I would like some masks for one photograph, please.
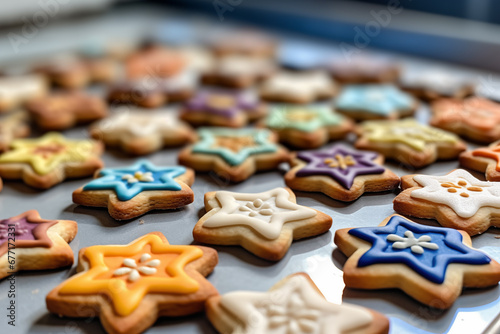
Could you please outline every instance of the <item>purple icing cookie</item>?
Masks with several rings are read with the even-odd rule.
[[[26,218],[22,218],[16,221],[10,219],[0,220],[0,242],[5,241],[8,237],[9,229],[9,224],[14,226],[14,232],[16,240],[36,240],[33,234],[33,230],[40,224],[35,224],[28,222]]]
[[[377,164],[373,161],[379,155],[373,152],[363,152],[351,150],[341,145],[336,145],[327,150],[299,152],[296,157],[309,163],[295,174],[300,177],[307,176],[321,175],[330,176],[345,188],[350,189],[356,176],[371,174],[380,174],[385,172],[385,168]]]
[[[247,95],[237,92],[222,90],[216,90],[214,91],[206,91],[198,93],[197,95],[187,102],[187,109],[198,112],[201,111],[209,112],[214,114],[228,117],[232,117],[242,111],[252,111],[257,108],[258,102]]]

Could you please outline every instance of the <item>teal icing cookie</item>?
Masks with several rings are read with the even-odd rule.
[[[335,104],[337,109],[347,112],[352,111],[363,111],[384,116],[388,116],[392,113],[402,110],[411,110],[413,107],[415,102],[412,96],[400,90],[396,87],[391,85],[349,85],[344,87],[337,99]]]
[[[277,129],[291,128],[306,132],[312,132],[325,126],[338,125],[342,122],[343,118],[344,117],[332,111],[330,107],[326,106],[287,106],[285,107],[273,107],[270,111],[270,113],[266,120],[266,127]]]

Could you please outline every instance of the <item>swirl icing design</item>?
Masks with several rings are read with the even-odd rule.
[[[429,281],[439,284],[443,284],[447,271],[448,265],[452,263],[459,263],[475,265],[489,264],[491,260],[488,256],[463,244],[462,235],[456,229],[425,226],[413,222],[401,216],[393,216],[385,226],[350,229],[348,233],[372,244],[371,248],[358,259],[358,267],[364,267],[376,264],[402,264],[406,265]],[[419,247],[423,249],[421,253]]]
[[[346,304],[338,305],[330,303],[319,293],[305,277],[297,275],[287,279],[285,283],[276,287],[267,292],[256,292],[238,291],[225,294],[221,298],[221,306],[226,310],[237,317],[243,324],[234,330],[234,333],[258,334],[262,333],[277,334],[297,334],[306,333],[311,334],[334,333],[342,333],[366,326],[373,320],[372,315],[366,310],[360,307]]]
[[[267,192],[251,194],[245,193],[235,193],[224,191],[218,191],[215,196],[219,202],[221,207],[212,215],[204,222],[203,226],[209,228],[216,228],[226,226],[248,226],[266,238],[272,240],[276,239],[280,236],[284,223],[315,217],[317,213],[315,210],[297,204],[289,200],[290,194],[285,188],[276,188]]]
[[[472,151],[472,155],[475,156],[488,158],[493,160],[497,162],[495,169],[500,172],[500,143],[498,143],[490,147],[484,148],[480,148]]]
[[[475,215],[480,208],[485,207],[489,207],[500,208],[500,182],[489,182],[481,181],[477,179],[465,170],[459,169],[444,176],[439,176],[417,175],[412,178],[423,187],[412,191],[410,197],[426,200],[435,203],[447,205],[459,216],[463,218],[469,218]]]
[[[388,143],[400,143],[406,145],[415,150],[423,152],[428,144],[441,143],[454,143],[458,142],[458,137],[448,132],[419,123],[412,119],[403,119],[405,120],[391,121],[372,121],[364,122],[361,127],[369,140],[373,142]]]
[[[408,94],[391,85],[348,85],[343,88],[336,102],[336,108],[348,111],[363,111],[381,115],[388,116],[392,113],[399,110],[408,110],[414,107],[415,100]]]
[[[100,177],[92,181],[83,187],[84,191],[99,190],[113,190],[120,201],[127,201],[133,198],[140,193],[144,191],[159,190],[176,191],[183,189],[174,179],[186,172],[186,168],[177,166],[173,167],[157,167],[146,160],[141,160],[129,167],[112,169],[103,169],[100,173]]]
[[[306,132],[312,132],[320,128],[335,125],[339,125],[343,118],[342,116],[334,112],[328,106],[311,106],[307,107],[276,107],[272,108],[268,117],[266,120],[266,125],[270,128],[280,129],[291,128]]]
[[[216,155],[220,156],[228,164],[234,166],[239,165],[252,155],[264,153],[272,153],[277,151],[277,145],[270,141],[271,131],[264,129],[242,129],[212,128],[203,128],[198,131],[201,140],[192,147],[192,153],[198,153]]]
[[[234,117],[242,111],[249,111],[255,109],[258,105],[258,101],[253,97],[247,94],[228,91],[205,91],[197,94],[197,95],[187,102],[187,111],[204,112],[208,112],[212,114],[228,117]]]
[[[385,168],[375,163],[374,160],[377,158],[378,154],[370,152],[353,151],[341,145],[336,145],[327,150],[298,152],[297,157],[307,163],[307,165],[297,171],[296,176],[303,177],[318,175],[323,175],[331,177],[345,188],[350,189],[354,182],[355,177],[360,175],[377,174],[385,173]]]

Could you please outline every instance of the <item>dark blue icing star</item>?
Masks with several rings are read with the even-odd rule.
[[[393,216],[386,226],[361,228],[350,229],[348,233],[372,244],[371,248],[361,256],[358,262],[358,267],[364,267],[375,264],[388,263],[401,263],[406,265],[430,281],[439,284],[443,283],[446,275],[447,266],[451,263],[459,263],[477,265],[481,265],[490,263],[491,259],[486,255],[463,244],[463,237],[456,229],[437,227],[431,227],[415,223],[403,217],[397,216]],[[425,235],[431,238],[430,242],[438,245],[438,249],[424,249],[423,254],[418,254],[412,251],[410,247],[402,249],[393,248],[394,242],[386,240],[389,235],[395,234],[404,239],[406,231],[411,231],[417,239]]]
[[[92,181],[83,187],[83,190],[114,190],[117,196],[120,201],[128,201],[143,191],[154,190],[160,190],[177,191],[183,188],[173,179],[187,172],[185,168],[177,166],[173,167],[157,167],[146,160],[141,160],[132,166],[123,168],[109,169],[103,169],[100,173],[100,177]],[[135,176],[137,172],[144,174],[147,173],[150,179],[147,181],[138,181],[132,182],[128,181]]]
[[[350,189],[356,176],[371,174],[382,174],[386,169],[372,161],[377,157],[377,153],[369,152],[353,151],[341,145],[336,145],[327,150],[298,152],[297,157],[309,163],[298,171],[295,176],[304,176],[323,175],[330,176],[345,188]],[[338,162],[339,158],[344,159],[349,156],[353,158],[350,165],[333,167],[324,161],[328,159],[334,159],[334,162]]]

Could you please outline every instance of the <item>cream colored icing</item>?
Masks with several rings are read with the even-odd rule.
[[[146,172],[144,173],[140,171],[135,172],[137,173],[131,174],[127,174],[122,177],[122,180],[127,180],[128,183],[147,182],[154,182],[154,178],[152,174],[152,172]]]
[[[411,197],[426,200],[435,203],[447,205],[459,216],[463,218],[469,218],[476,214],[479,209],[483,207],[489,207],[500,208],[500,182],[490,182],[480,181],[463,169],[458,169],[444,176],[439,176],[417,175],[413,177],[416,182],[420,184],[424,188],[413,190],[410,195]]]
[[[268,292],[256,292],[238,291],[225,294],[221,298],[221,306],[236,317],[243,325],[235,329],[232,333],[260,334],[264,333],[271,334],[298,334],[302,333],[315,334],[338,334],[348,331],[365,327],[374,319],[371,313],[362,307],[346,304],[338,305],[328,302],[304,276],[294,276],[287,279],[283,284],[279,284]]]
[[[124,259],[123,262],[122,267],[115,270],[113,274],[115,276],[119,276],[128,275],[127,279],[131,282],[135,282],[140,279],[141,275],[145,275],[148,276],[156,274],[157,268],[161,263],[159,259],[150,260],[152,255],[145,253],[141,255],[138,264],[135,259],[128,258]]]
[[[333,84],[330,78],[326,74],[321,72],[299,73],[281,72],[271,78],[265,82],[263,89],[264,90],[271,94],[276,94],[289,96],[314,97],[318,94],[327,93],[333,89]]]
[[[167,112],[156,112],[136,110],[129,112],[125,110],[118,110],[114,115],[97,123],[96,128],[97,129],[105,133],[122,132],[135,137],[144,137],[174,130],[178,127],[180,123],[174,114]]]
[[[393,242],[392,247],[396,249],[405,249],[410,248],[413,253],[420,254],[424,254],[424,248],[434,250],[440,249],[438,245],[429,241],[431,241],[431,237],[427,235],[423,235],[418,238],[414,236],[413,232],[408,230],[404,233],[404,237],[395,234],[391,234],[387,236],[387,240]]]
[[[237,226],[242,225],[250,227],[266,238],[272,240],[276,239],[280,236],[282,228],[285,223],[314,217],[317,213],[314,209],[299,205],[289,200],[290,194],[285,188],[276,188],[265,192],[252,194],[246,193],[236,193],[224,191],[218,191],[215,196],[220,204],[220,208],[215,208],[211,210],[216,212],[208,218],[203,224],[204,227],[211,228],[215,228],[227,226]]]

